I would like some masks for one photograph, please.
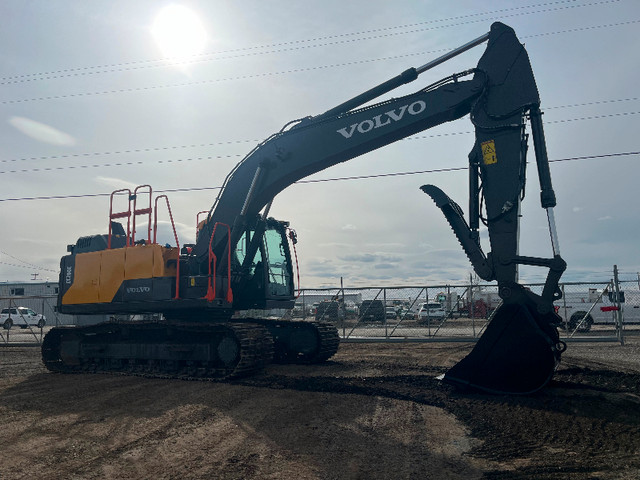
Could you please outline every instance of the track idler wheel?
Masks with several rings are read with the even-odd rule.
[[[486,330],[470,353],[444,375],[443,381],[459,387],[501,394],[529,394],[543,388],[551,379],[559,363],[561,354],[567,346],[560,341],[555,323],[557,318],[554,314],[542,315],[537,312],[535,303],[530,300],[520,304],[503,304],[495,313]]]

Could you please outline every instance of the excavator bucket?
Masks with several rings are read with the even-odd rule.
[[[444,375],[443,382],[462,388],[502,394],[529,394],[543,388],[551,379],[559,363],[561,354],[566,346],[559,339],[556,327],[553,323],[554,315],[541,315],[537,313],[534,302],[526,302],[522,304],[504,304],[496,311],[486,329],[471,352]]]

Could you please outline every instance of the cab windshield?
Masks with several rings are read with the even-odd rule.
[[[237,244],[234,261],[237,269],[241,272],[240,278],[244,279],[244,285],[240,288],[235,289],[234,294],[240,295],[244,301],[257,304],[269,299],[287,299],[293,296],[293,275],[288,244],[284,229],[279,225],[270,225],[264,233],[251,259],[248,258],[257,245],[252,245],[256,230],[246,230]]]

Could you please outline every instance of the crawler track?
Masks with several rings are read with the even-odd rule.
[[[222,380],[248,375],[262,368],[273,360],[273,341],[267,329],[259,325],[230,323],[211,325],[190,324],[174,325],[158,322],[115,322],[86,327],[58,327],[51,330],[43,340],[42,357],[45,366],[51,371],[66,373],[87,372],[109,372],[175,378],[196,378]]]
[[[329,359],[337,352],[340,340],[337,329],[331,323],[312,321],[254,320],[270,330],[274,340],[274,361],[278,363],[300,363],[307,364],[320,363]]]
[[[55,327],[45,337],[42,348],[43,363],[50,371],[64,373],[97,372],[192,380],[227,380],[253,374],[273,361],[280,363],[317,363],[325,361],[336,353],[339,345],[339,336],[334,325],[318,322],[286,321],[259,319],[245,319],[240,322],[215,324],[148,322],[112,322],[86,327]]]

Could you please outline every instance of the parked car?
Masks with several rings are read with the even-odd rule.
[[[385,314],[387,319],[396,319],[397,317],[397,310],[395,306],[389,306],[385,307]]]
[[[336,322],[344,319],[344,310],[341,306],[340,302],[336,301],[321,301],[317,306],[315,315],[315,319],[319,321]]]
[[[385,310],[385,306],[381,300],[364,300],[359,308],[359,317],[362,322],[380,322],[384,323],[386,314]]]
[[[25,329],[29,326],[35,326],[42,329],[46,323],[46,319],[44,315],[38,314],[31,309],[26,307],[12,307],[3,309],[0,312],[0,324],[7,330],[15,325]]]
[[[418,321],[438,320],[442,320],[447,317],[447,313],[444,308],[440,303],[430,302],[420,304],[418,315]]]
[[[408,308],[400,308],[397,313],[398,318],[402,320],[411,320],[415,319],[415,312]]]

